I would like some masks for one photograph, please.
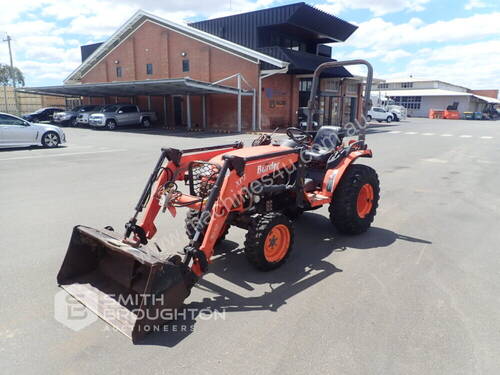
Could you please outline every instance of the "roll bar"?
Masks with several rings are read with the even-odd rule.
[[[365,65],[367,68],[367,74],[363,110],[363,115],[361,121],[361,125],[358,136],[359,141],[365,141],[365,120],[368,112],[371,107],[371,102],[370,97],[373,78],[373,70],[372,66],[368,61],[360,59],[355,60],[339,61],[326,62],[318,66],[314,72],[310,96],[307,108],[307,130],[312,131],[313,115],[318,112],[320,92],[318,91],[320,76],[325,69],[339,67],[355,65]]]

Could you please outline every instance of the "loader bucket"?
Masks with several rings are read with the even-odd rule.
[[[121,242],[122,237],[115,232],[95,229],[83,226],[75,226],[66,255],[57,277],[58,284],[75,298],[98,316],[136,342],[148,333],[152,332],[168,320],[175,318],[175,312],[183,303],[189,294],[189,285],[192,285],[192,273],[185,265],[173,263],[167,260],[161,260],[154,251],[149,251],[146,247],[134,248]]]

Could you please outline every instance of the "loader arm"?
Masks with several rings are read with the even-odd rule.
[[[242,147],[242,142],[234,142],[236,143],[201,148],[182,150],[173,149],[173,148],[162,149],[162,154],[147,184],[136,208],[136,212],[133,218],[127,223],[126,227],[132,227],[132,231],[138,236],[138,232],[144,234],[147,240],[153,238],[157,231],[154,222],[161,208],[160,203],[160,195],[162,188],[167,182],[182,181],[190,163],[194,161],[207,161],[216,156]],[[140,213],[145,205],[145,211],[138,225],[135,225],[139,211]],[[126,233],[126,237],[132,233]],[[140,240],[140,237],[133,240]]]

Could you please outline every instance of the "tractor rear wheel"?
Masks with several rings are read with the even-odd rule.
[[[274,269],[282,265],[288,257],[292,248],[294,237],[294,232],[292,223],[286,215],[278,212],[270,212],[270,213],[254,215],[250,223],[245,242],[245,254],[250,263],[259,270],[266,271]]]
[[[200,214],[201,213],[197,210],[193,209],[189,209],[186,215],[185,222],[185,232],[188,238],[191,239],[193,238],[196,232],[196,227],[199,220]],[[223,232],[216,242],[216,244],[220,243],[221,241],[225,239],[225,237],[228,233],[229,229],[229,225],[227,225],[224,230]]]
[[[367,231],[374,219],[378,205],[380,190],[378,176],[374,169],[364,165],[352,164],[347,169],[333,195],[332,201],[329,208],[330,220],[339,232],[346,234],[359,234]]]

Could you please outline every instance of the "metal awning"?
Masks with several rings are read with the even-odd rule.
[[[61,96],[77,96],[96,97],[117,96],[122,97],[143,95],[150,96],[179,95],[229,94],[247,96],[252,96],[254,91],[239,89],[233,87],[200,81],[189,78],[164,79],[135,81],[95,83],[71,84],[56,86],[32,87],[19,88],[15,91],[21,92],[46,95]]]

